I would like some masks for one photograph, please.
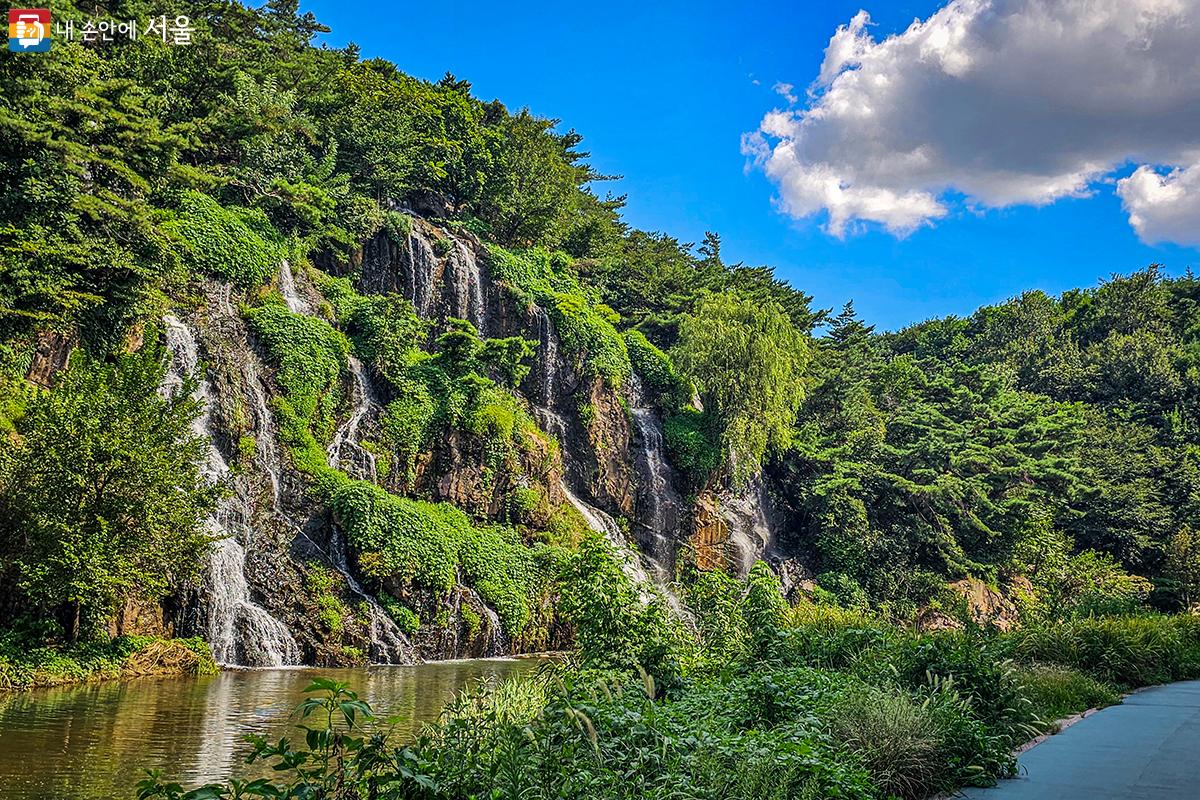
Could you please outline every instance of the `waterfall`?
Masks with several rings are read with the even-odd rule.
[[[224,665],[277,666],[300,663],[301,657],[299,647],[284,625],[252,601],[245,573],[245,549],[238,536],[248,542],[252,532],[245,523],[251,516],[251,511],[242,497],[235,493],[222,500],[206,524],[215,541],[206,584],[209,606],[209,638],[216,660]],[[196,378],[199,370],[199,349],[193,331],[175,316],[167,314],[164,318],[168,348],[171,353],[171,366],[160,390],[168,396],[181,390],[186,376]],[[230,474],[229,466],[213,442],[211,426],[212,388],[205,376],[199,380],[194,396],[202,402],[202,411],[192,425],[194,432],[208,443],[207,457],[201,473],[211,482],[224,481]]]
[[[281,262],[279,278],[279,289],[288,309],[293,313],[309,316],[314,315],[314,310],[308,299],[301,294],[297,287],[294,275],[289,263],[286,259]]]
[[[223,665],[276,666],[301,663],[300,649],[285,625],[251,601],[245,573],[245,550],[234,538],[228,537],[218,541],[212,556],[209,582],[210,600],[209,638],[216,661]]]
[[[535,306],[535,312],[539,345],[538,358],[540,369],[542,405],[547,408],[553,408],[557,401],[555,380],[561,363],[556,335],[548,312],[540,306]]]
[[[366,369],[360,360],[351,354],[348,358],[348,364],[354,383],[352,394],[354,408],[350,416],[337,430],[327,450],[329,465],[335,469],[341,468],[343,448],[350,449],[355,456],[354,472],[352,476],[375,482],[377,478],[376,457],[360,444],[359,437],[359,427],[375,405],[374,398],[375,394]]]
[[[338,526],[334,526],[331,535],[328,555],[333,566],[343,575],[351,592],[360,598],[367,606],[367,612],[370,619],[369,632],[371,642],[370,661],[377,663],[402,663],[407,660],[411,650],[411,646],[406,636],[373,596],[364,590],[354,577],[349,567],[344,535]]]
[[[432,309],[433,286],[437,264],[437,258],[432,245],[421,226],[416,220],[412,220],[410,233],[408,239],[408,263],[410,274],[410,299],[419,316],[424,319],[429,317]]]
[[[330,466],[354,477],[374,482],[377,478],[376,457],[359,443],[360,427],[377,405],[375,391],[365,366],[356,356],[348,355],[346,364],[353,379],[351,394],[353,406],[350,416],[337,429],[327,449],[327,459]],[[326,547],[321,547],[301,532],[315,546],[324,551],[330,563],[343,577],[349,590],[365,604],[369,623],[370,651],[368,655],[373,662],[402,663],[409,660],[412,648],[405,635],[373,596],[364,590],[349,567],[345,540],[341,530],[334,525]],[[315,308],[299,292],[288,264],[285,260],[280,267],[280,287],[289,311],[313,317]],[[352,454],[351,463],[344,463],[343,453],[348,450]]]
[[[260,377],[257,357],[250,353],[244,362],[244,375],[254,405],[255,423],[255,452],[257,462],[265,469],[271,486],[273,507],[278,510],[281,504],[281,464],[276,445],[276,431],[274,421]]]
[[[490,656],[502,654],[506,651],[501,621],[496,611],[480,598],[483,611],[488,620],[490,635],[488,646],[483,655]]]
[[[640,380],[635,373],[631,378],[631,414],[637,434],[634,464],[639,476],[638,490],[639,528],[646,534],[639,537],[644,551],[648,554],[656,570],[664,580],[672,580],[676,538],[680,528],[682,502],[675,488],[674,474],[665,456],[664,436],[658,416],[647,400]]]
[[[628,546],[617,522],[606,512],[589,504],[576,495],[570,488],[566,481],[562,480],[559,485],[569,503],[581,514],[591,529],[604,535],[612,546],[621,562],[622,569],[630,580],[641,588],[655,584],[644,568],[639,557]]]
[[[455,306],[455,316],[470,320],[482,336],[486,334],[487,313],[482,268],[473,251],[461,239],[455,238],[451,257],[451,264],[453,271]]]
[[[747,575],[754,563],[766,554],[773,541],[773,532],[769,512],[769,500],[761,477],[756,477],[740,493],[722,500],[719,512],[729,528],[729,547],[742,576]]]

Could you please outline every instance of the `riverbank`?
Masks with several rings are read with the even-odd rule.
[[[218,670],[208,644],[199,638],[177,639],[143,636],[121,636],[105,641],[88,642],[71,645],[31,645],[14,637],[0,639],[0,690],[22,690],[154,675],[196,675],[215,674]]]
[[[1034,622],[1008,633],[981,626],[922,632],[859,612],[805,602],[786,608],[760,570],[747,587],[729,584],[736,596],[698,612],[699,642],[658,637],[644,619],[612,617],[613,623],[584,637],[572,663],[531,673],[516,681],[480,686],[459,696],[417,739],[402,747],[372,734],[380,730],[357,701],[368,701],[383,718],[394,711],[387,697],[340,678],[312,684],[308,702],[356,709],[356,716],[328,718],[339,734],[320,742],[371,741],[369,750],[313,753],[312,758],[346,765],[307,786],[314,794],[347,785],[421,797],[514,796],[545,799],[582,796],[612,800],[819,797],[915,800],[993,782],[1016,772],[1015,747],[1085,709],[1113,704],[1134,687],[1200,676],[1200,619],[1191,616],[1135,615]],[[624,635],[665,645],[645,652],[632,673],[616,663]],[[283,766],[271,779],[309,780],[290,774],[281,752],[262,746],[255,759]],[[180,800],[173,783],[153,781],[143,785],[141,797]],[[245,746],[228,757],[247,755]]]
[[[282,736],[302,744],[305,735],[295,727],[294,707],[306,698],[304,689],[321,676],[355,685],[364,699],[393,716],[386,728],[397,746],[414,739],[425,724],[436,721],[444,706],[461,689],[536,673],[544,661],[536,658],[465,660],[409,665],[332,668],[295,667],[221,670],[217,675],[149,677],[93,682],[0,694],[0,798],[12,800],[133,800],[147,769],[156,769],[190,786],[271,777],[274,773],[267,764],[246,764],[246,735],[258,735],[276,743]]]

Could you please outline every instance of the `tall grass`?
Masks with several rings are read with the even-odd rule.
[[[1125,689],[1200,676],[1200,618],[1188,615],[1180,616],[1145,615],[1107,618],[1086,618],[1022,630],[1011,637],[1014,654],[1020,661],[1050,663],[1074,668]]]

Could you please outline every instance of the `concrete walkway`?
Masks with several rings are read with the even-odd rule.
[[[1200,799],[1200,681],[1188,681],[1151,688],[1127,697],[1123,703],[1086,717],[1060,733],[1045,740],[1019,756],[1019,776],[988,789],[965,789],[963,796],[976,800],[1167,800]]]

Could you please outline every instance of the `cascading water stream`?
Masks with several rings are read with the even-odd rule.
[[[215,539],[206,586],[208,596],[209,638],[215,659],[222,665],[258,666],[278,666],[301,663],[300,648],[285,626],[252,600],[245,573],[245,548],[238,535],[248,543],[253,532],[245,522],[252,514],[240,494],[235,492],[222,501],[206,524]],[[164,318],[168,348],[171,353],[171,366],[160,390],[166,397],[181,390],[187,377],[197,379],[199,368],[198,345],[193,331],[175,316],[167,314]],[[193,423],[193,431],[208,443],[208,454],[201,473],[211,482],[225,481],[230,475],[229,466],[213,442],[211,426],[212,389],[205,376],[197,381],[195,395],[202,404],[202,412]]]
[[[413,221],[408,239],[408,262],[411,291],[410,299],[419,316],[425,320],[431,313],[434,276],[437,260],[433,247],[421,226]]]
[[[372,661],[378,663],[402,663],[408,659],[411,647],[405,635],[373,596],[364,590],[354,577],[349,567],[346,546],[344,536],[340,528],[334,525],[328,554],[332,564],[344,577],[350,590],[367,604],[367,610],[370,620],[369,633],[372,644],[369,656]]]
[[[289,311],[307,316],[312,316],[314,312],[312,305],[298,290],[294,275],[289,263],[286,259],[281,262],[279,278],[279,289]]]
[[[482,268],[473,251],[460,239],[455,239],[451,257],[456,303],[456,313],[460,318],[469,319],[482,335],[486,335],[487,312],[483,281]]]
[[[327,450],[328,464],[335,469],[342,469],[353,476],[375,482],[377,477],[375,456],[360,444],[359,435],[361,424],[378,405],[366,368],[357,357],[349,355],[348,366],[353,379],[352,398],[354,406],[350,416],[337,430]],[[332,566],[343,576],[350,591],[366,603],[371,643],[370,659],[375,662],[394,663],[407,661],[412,649],[405,635],[373,596],[364,590],[349,567],[345,540],[341,530],[334,525],[328,545],[324,550]],[[291,312],[310,316],[314,314],[313,306],[300,293],[286,261],[281,264],[280,289]],[[353,455],[353,464],[343,464],[343,450],[349,450]]]
[[[729,526],[729,545],[736,559],[741,576],[747,575],[755,562],[765,555],[770,548],[773,540],[773,528],[770,518],[769,502],[762,479],[758,477],[754,479],[739,493],[722,501],[719,514]]]
[[[643,602],[649,602],[654,591],[662,595],[673,612],[681,619],[689,619],[690,615],[668,587],[671,572],[651,558],[652,574],[646,570],[641,553],[629,544],[616,521],[609,514],[585,501],[576,494],[565,478],[560,480],[560,489],[567,500],[581,515],[591,529],[604,535],[616,553],[623,571],[638,588]],[[538,355],[541,367],[541,403],[534,406],[534,415],[541,427],[561,442],[567,442],[568,423],[556,409],[558,402],[558,373],[561,366],[557,337],[549,314],[540,307],[535,307],[539,345]],[[562,449],[564,461],[570,461],[571,455],[567,448]]]
[[[377,405],[373,399],[375,395],[367,370],[360,360],[351,354],[348,358],[348,365],[354,381],[352,393],[353,411],[347,419],[337,430],[327,449],[328,461],[332,468],[345,470],[348,474],[373,482],[377,481],[377,467],[375,455],[362,446],[359,437],[359,429],[363,421]],[[350,450],[354,457],[353,471],[342,465],[343,460],[342,453],[344,449]]]
[[[682,501],[675,489],[674,473],[666,458],[663,432],[657,413],[649,404],[640,380],[635,373],[631,378],[631,416],[637,431],[635,465],[639,475],[638,498],[641,515],[639,527],[646,535],[640,537],[643,547],[660,577],[665,581],[672,580],[676,538],[680,529]]]

